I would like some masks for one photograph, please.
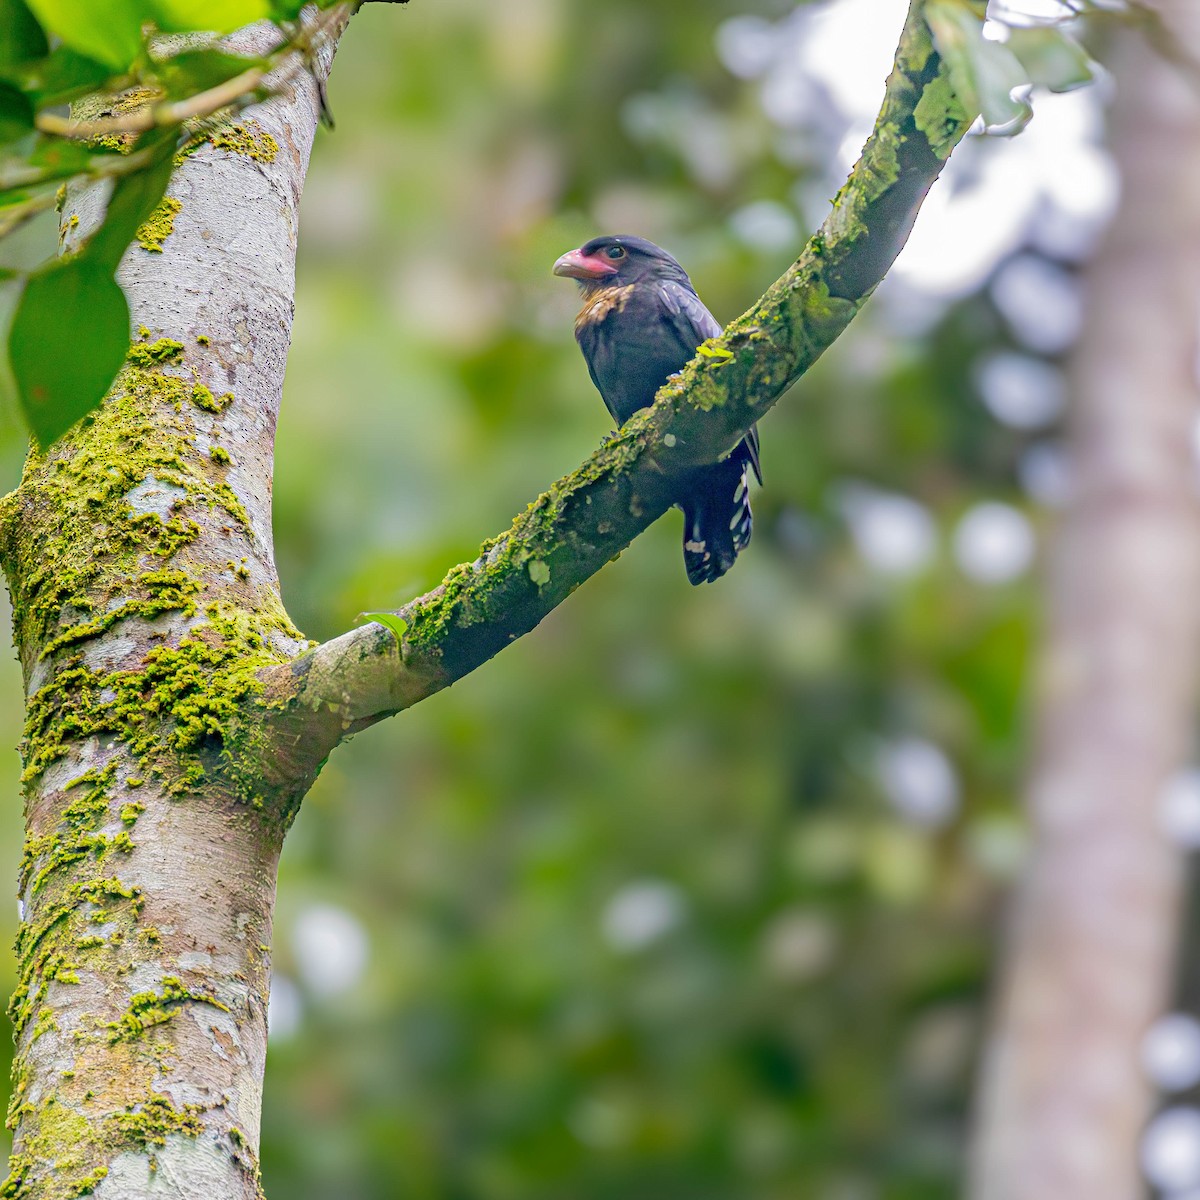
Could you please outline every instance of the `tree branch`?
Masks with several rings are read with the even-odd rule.
[[[350,4],[338,4],[301,25],[293,37],[281,42],[263,55],[265,62],[211,88],[182,100],[143,105],[116,115],[87,119],[47,112],[37,113],[34,123],[38,131],[70,139],[84,140],[105,136],[146,132],[155,128],[165,128],[211,117],[228,109],[238,111],[262,101],[286,87],[297,72],[308,68],[314,53],[329,39],[337,42],[353,13]]]
[[[906,241],[920,204],[973,118],[955,95],[922,15],[924,0],[912,0],[873,133],[825,221],[787,272],[750,308],[661,389],[652,408],[639,413],[577,469],[537,498],[504,533],[484,545],[475,561],[455,567],[437,588],[398,610],[407,626],[399,652],[394,635],[379,624],[369,624],[311,650],[293,662],[261,672],[272,769],[283,783],[312,774],[343,737],[410,706],[462,677],[534,627],[578,586],[618,554],[671,505],[681,472],[720,459],[838,337],[882,278]]]

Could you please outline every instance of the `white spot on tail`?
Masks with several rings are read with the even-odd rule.
[[[743,468],[741,477],[733,498],[735,507],[729,522],[729,528],[733,536],[735,551],[740,552],[749,544],[752,532],[752,513],[750,505],[746,468]]]

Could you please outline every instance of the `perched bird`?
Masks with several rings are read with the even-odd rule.
[[[702,342],[721,333],[721,327],[696,294],[684,269],[670,254],[646,239],[623,234],[597,237],[558,258],[553,274],[578,280],[584,301],[575,322],[575,334],[592,378],[613,418],[620,424],[651,403],[660,386],[691,359]],[[751,538],[752,518],[748,485],[748,468],[762,483],[757,430],[755,426],[723,461],[691,471],[682,482],[678,502],[684,513],[684,558],[688,579],[693,585],[716,580],[728,571]]]

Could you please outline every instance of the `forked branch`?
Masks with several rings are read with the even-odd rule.
[[[902,249],[923,199],[973,118],[956,96],[923,17],[924,0],[912,0],[874,130],[826,220],[788,270],[761,298],[661,389],[653,407],[638,414],[578,468],[538,497],[502,534],[484,545],[475,561],[455,567],[435,590],[408,603],[395,614],[406,625],[401,644],[381,623],[362,626],[262,675],[268,740],[281,781],[309,775],[343,737],[412,705],[465,675],[534,627],[573,590],[619,553],[670,506],[679,472],[719,460],[841,334]]]

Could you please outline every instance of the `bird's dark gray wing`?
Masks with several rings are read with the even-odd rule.
[[[662,280],[657,285],[660,299],[667,318],[680,340],[692,353],[707,338],[718,336],[723,329],[696,294],[688,287],[674,280]]]

